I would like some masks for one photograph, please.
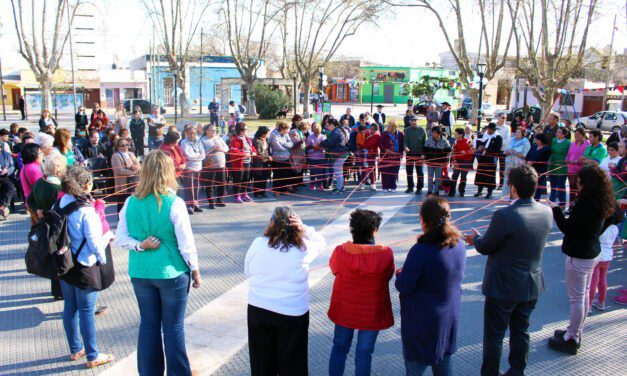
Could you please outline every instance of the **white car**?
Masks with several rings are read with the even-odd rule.
[[[482,117],[487,120],[490,121],[495,117],[495,107],[493,106],[489,103],[483,103],[482,106]]]
[[[587,117],[583,117],[579,119],[579,123],[577,125],[580,127],[584,127],[587,129],[600,129],[601,131],[614,132],[620,130],[621,126],[627,124],[627,112],[611,111],[601,111]]]

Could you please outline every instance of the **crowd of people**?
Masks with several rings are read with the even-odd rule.
[[[602,132],[568,128],[552,113],[547,127],[528,128],[521,119],[508,125],[503,114],[476,135],[468,127],[455,128],[448,117],[436,121],[431,110],[428,130],[419,126],[417,116],[409,115],[403,131],[381,111],[354,119],[349,110],[338,120],[327,114],[320,123],[309,123],[296,114],[291,123],[278,121],[274,130],[261,126],[250,139],[246,121],[232,121],[219,136],[216,124],[187,124],[180,132],[175,126],[167,127],[157,107],[147,117],[136,108],[130,121],[123,107],[118,108],[111,122],[97,104],[89,119],[82,106],[76,116],[75,137],[43,111],[37,135],[16,125],[0,132],[0,214],[6,217],[14,200],[22,195],[33,225],[53,208],[67,213],[71,250],[81,267],[74,273],[51,281],[51,296],[64,301],[63,322],[72,361],[86,357],[88,369],[112,362],[115,356],[99,351],[94,320],[99,292],[109,287],[115,279],[110,241],[129,251],[129,274],[140,312],[137,360],[140,374],[193,374],[185,348],[184,321],[190,285],[200,288],[202,281],[190,215],[203,211],[200,195],[203,189],[210,209],[224,207],[227,196],[239,205],[272,192],[277,196],[296,193],[300,187],[340,194],[345,193],[346,178],[354,177],[357,189],[377,190],[377,179],[384,191],[395,193],[402,159],[407,167],[407,193],[421,194],[425,187],[428,197],[420,204],[421,233],[400,269],[395,267],[392,248],[375,243],[383,215],[359,208],[350,214],[350,241],[335,246],[328,265],[335,279],[327,317],[335,324],[328,374],[341,376],[356,331],[355,374],[369,375],[378,333],[395,325],[389,288],[392,277],[400,297],[403,356],[407,375],[422,375],[429,366],[436,375],[453,375],[453,356],[456,351],[467,243],[488,257],[483,284],[485,298],[482,375],[498,375],[505,330],[510,329],[509,374],[524,374],[529,352],[529,324],[538,299],[544,289],[542,254],[554,220],[564,237],[562,250],[566,257],[566,282],[570,313],[568,326],[547,340],[550,348],[575,355],[582,344],[584,323],[591,307],[604,311],[607,293],[606,278],[615,247],[627,234],[622,206],[626,206],[627,125],[604,145]],[[276,206],[262,237],[255,238],[246,254],[244,271],[249,280],[248,331],[251,374],[256,375],[283,374],[304,375],[308,373],[307,356],[309,317],[308,266],[328,246],[322,234],[304,223],[290,207]],[[465,196],[468,174],[475,169],[476,197],[500,190],[512,204],[494,212],[486,233],[463,233],[454,225],[449,204],[440,194]],[[91,195],[94,190],[117,206],[120,218],[114,236],[105,215],[105,202]],[[612,300],[627,305],[627,290]]]

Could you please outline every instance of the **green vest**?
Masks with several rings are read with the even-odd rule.
[[[143,199],[139,199],[133,196],[129,199],[126,211],[126,217],[128,232],[132,238],[142,241],[150,236],[154,236],[161,241],[161,247],[155,250],[146,250],[142,252],[129,251],[129,275],[133,278],[160,279],[168,279],[175,278],[190,270],[179,251],[174,227],[170,219],[171,206],[176,196],[172,195],[161,195],[162,205],[160,211],[156,197],[152,194]]]

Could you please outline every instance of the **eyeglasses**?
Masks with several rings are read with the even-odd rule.
[[[117,147],[121,148],[123,147],[127,147],[130,145],[126,144],[121,144]]]

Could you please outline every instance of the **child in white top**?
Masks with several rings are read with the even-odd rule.
[[[591,305],[601,311],[605,311],[605,302],[607,290],[607,274],[610,263],[613,257],[613,246],[619,232],[618,224],[624,220],[624,212],[618,207],[613,216],[609,219],[612,223],[601,235],[599,239],[601,246],[601,251],[598,262],[594,270],[591,281],[590,292],[590,299]],[[598,300],[594,298],[598,288]]]

